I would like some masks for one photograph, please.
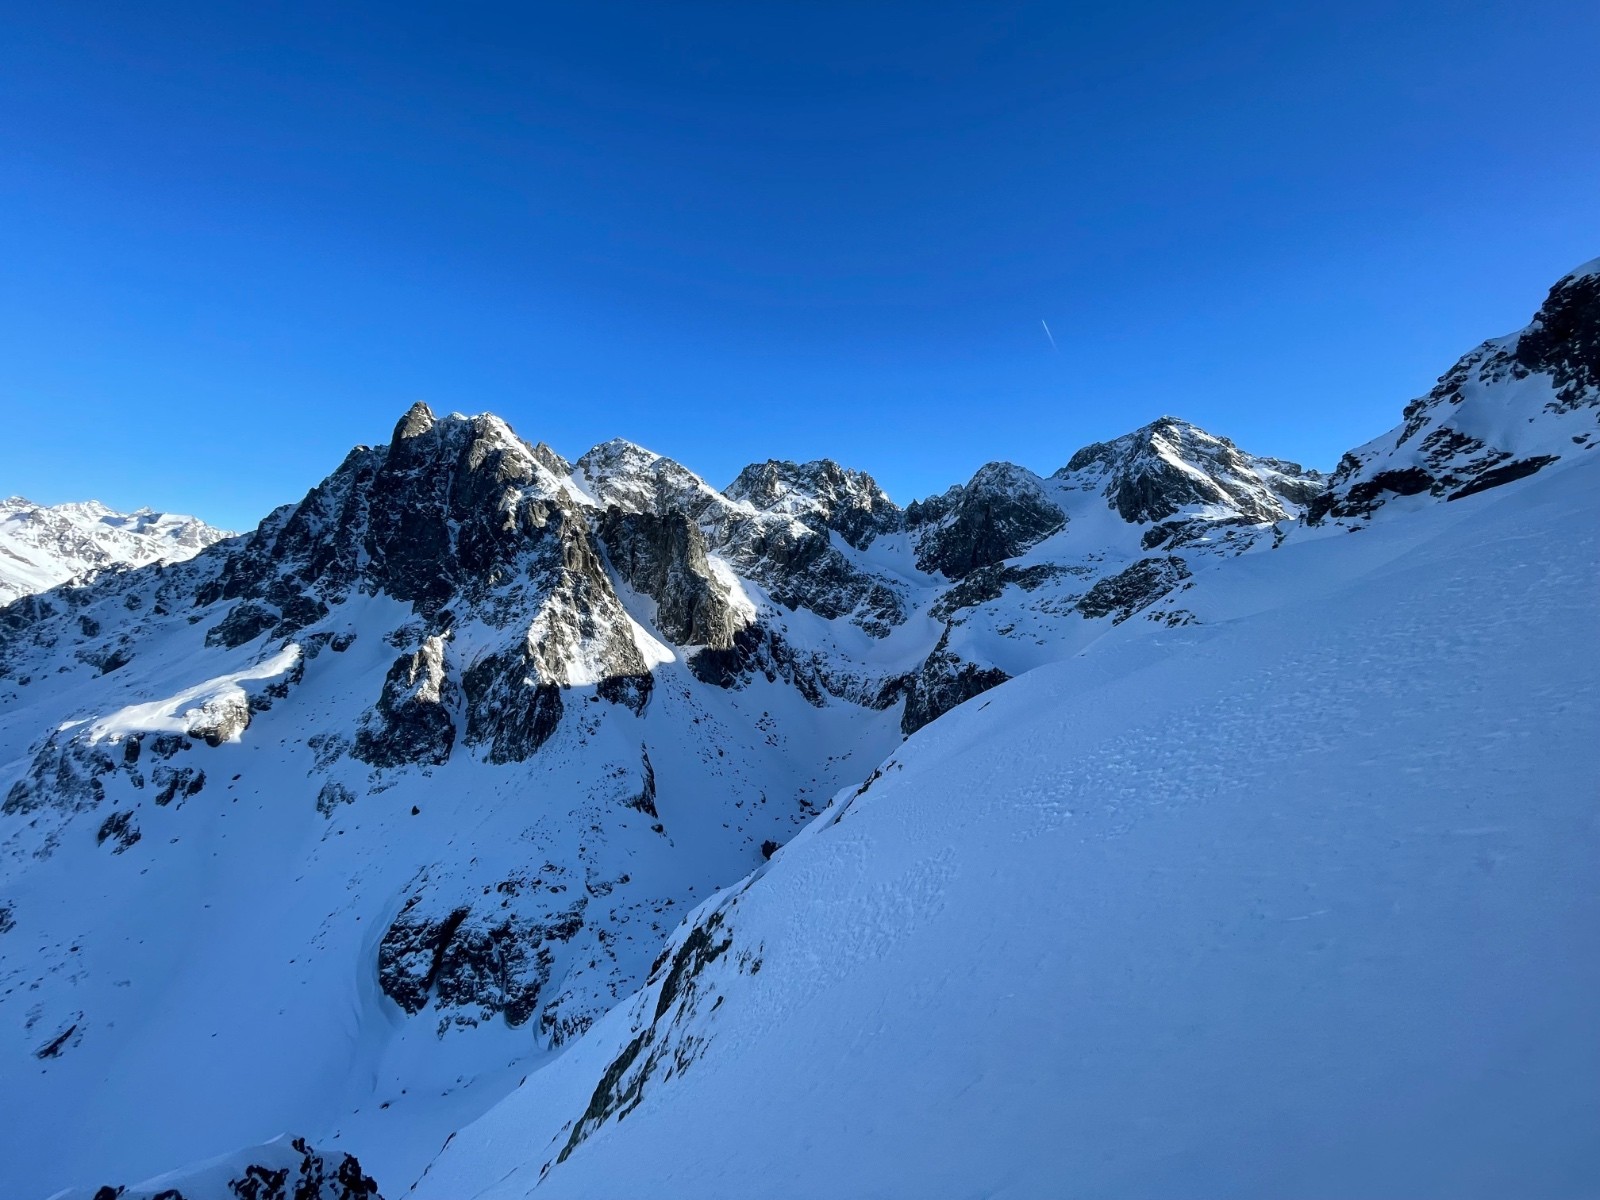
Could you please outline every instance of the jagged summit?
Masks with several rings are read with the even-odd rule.
[[[745,467],[723,493],[731,499],[748,503],[760,511],[787,515],[818,529],[832,529],[857,549],[865,549],[880,534],[898,529],[902,522],[899,508],[867,472],[845,468],[829,458],[802,463],[771,459]]]
[[[433,428],[437,422],[432,410],[425,402],[417,401],[410,407],[397,424],[393,433],[393,440],[413,438]]]
[[[909,505],[905,518],[916,542],[918,568],[957,581],[974,571],[1014,557],[1062,527],[1067,517],[1040,476],[1012,463],[993,462],[980,467],[967,484],[954,486],[939,496]]]
[[[596,445],[574,463],[574,479],[601,507],[615,505],[627,511],[661,513],[677,508],[693,519],[719,498],[719,494],[699,476],[675,461],[622,438],[618,438]]]
[[[1175,417],[1165,416],[1122,437],[1080,449],[1054,477],[1075,488],[1099,488],[1124,520],[1141,523],[1165,520],[1188,506],[1210,506],[1229,511],[1247,523],[1268,523],[1291,517],[1322,490],[1323,475],[1294,463],[1244,453],[1231,441]]]

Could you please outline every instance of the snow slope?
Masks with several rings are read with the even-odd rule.
[[[1600,829],[1592,752],[1600,706],[1596,613],[1600,464],[1591,458],[1520,484],[1375,525],[1358,537],[1312,537],[1212,568],[1185,598],[1203,623],[1178,629],[1125,623],[1073,658],[1004,685],[914,735],[861,793],[846,792],[760,873],[702,906],[640,994],[450,1145],[416,1190],[421,1199],[674,1195],[709,1197],[1592,1196],[1600,1185]]]
[[[142,510],[127,514],[115,512],[97,501],[41,506],[16,496],[0,501],[0,606],[26,594],[41,592],[91,572],[117,566],[133,567],[149,563],[182,561],[232,534],[209,526],[193,517]]]

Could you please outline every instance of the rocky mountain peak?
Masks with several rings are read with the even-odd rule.
[[[675,461],[619,437],[597,445],[578,459],[573,470],[574,479],[602,507],[614,505],[630,512],[651,512],[661,515],[675,509],[695,520],[710,505],[721,499],[720,494],[696,474]]]
[[[1517,337],[1513,357],[1517,368],[1526,373],[1542,372],[1551,378],[1558,405],[1576,407],[1584,404],[1593,407],[1600,392],[1600,259],[1594,259],[1569,273],[1553,286],[1530,326]]]
[[[788,515],[816,529],[833,529],[857,549],[864,549],[880,533],[897,528],[901,522],[901,512],[871,476],[862,471],[847,469],[829,458],[802,463],[771,459],[745,467],[724,492],[732,500],[748,503],[760,511]]]
[[[564,501],[559,481],[501,419],[490,415],[436,417],[418,403],[400,421],[383,464],[375,471],[368,489],[369,512],[367,546],[375,576],[383,590],[396,597],[437,607],[454,589],[491,583],[518,553],[525,535],[545,527]]]
[[[1084,447],[1053,477],[1072,488],[1100,491],[1124,520],[1138,524],[1163,521],[1192,506],[1227,510],[1245,523],[1262,524],[1292,517],[1323,489],[1322,474],[1285,460],[1261,458],[1242,451],[1234,443],[1179,418],[1164,416],[1122,437]]]
[[[954,580],[1018,554],[1064,526],[1067,515],[1049,495],[1044,482],[1036,474],[1016,464],[992,462],[980,468],[966,485],[951,488],[942,495],[909,505],[904,516],[916,542],[918,568],[931,573],[937,571]]]
[[[395,427],[392,438],[392,444],[418,437],[426,433],[436,426],[436,418],[430,407],[422,401],[416,401],[401,418]]]

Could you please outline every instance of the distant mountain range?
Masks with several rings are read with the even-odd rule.
[[[196,518],[141,509],[132,513],[118,513],[95,501],[40,506],[18,496],[0,501],[0,606],[24,595],[40,592],[99,571],[181,561],[232,534],[211,527]]]

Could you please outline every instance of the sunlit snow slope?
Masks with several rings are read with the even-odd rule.
[[[1595,637],[1600,460],[1583,459],[1524,482],[1359,530],[1307,530],[1276,551],[1214,566],[1185,597],[1202,623],[1173,630],[1128,622],[1073,659],[1010,682],[914,735],[861,795],[845,794],[757,876],[703,907],[634,1001],[614,1011],[563,1057],[451,1143],[416,1193],[425,1200],[648,1195],[705,1197],[1592,1196],[1600,1186],[1600,807],[1594,764],[1600,660]]]

